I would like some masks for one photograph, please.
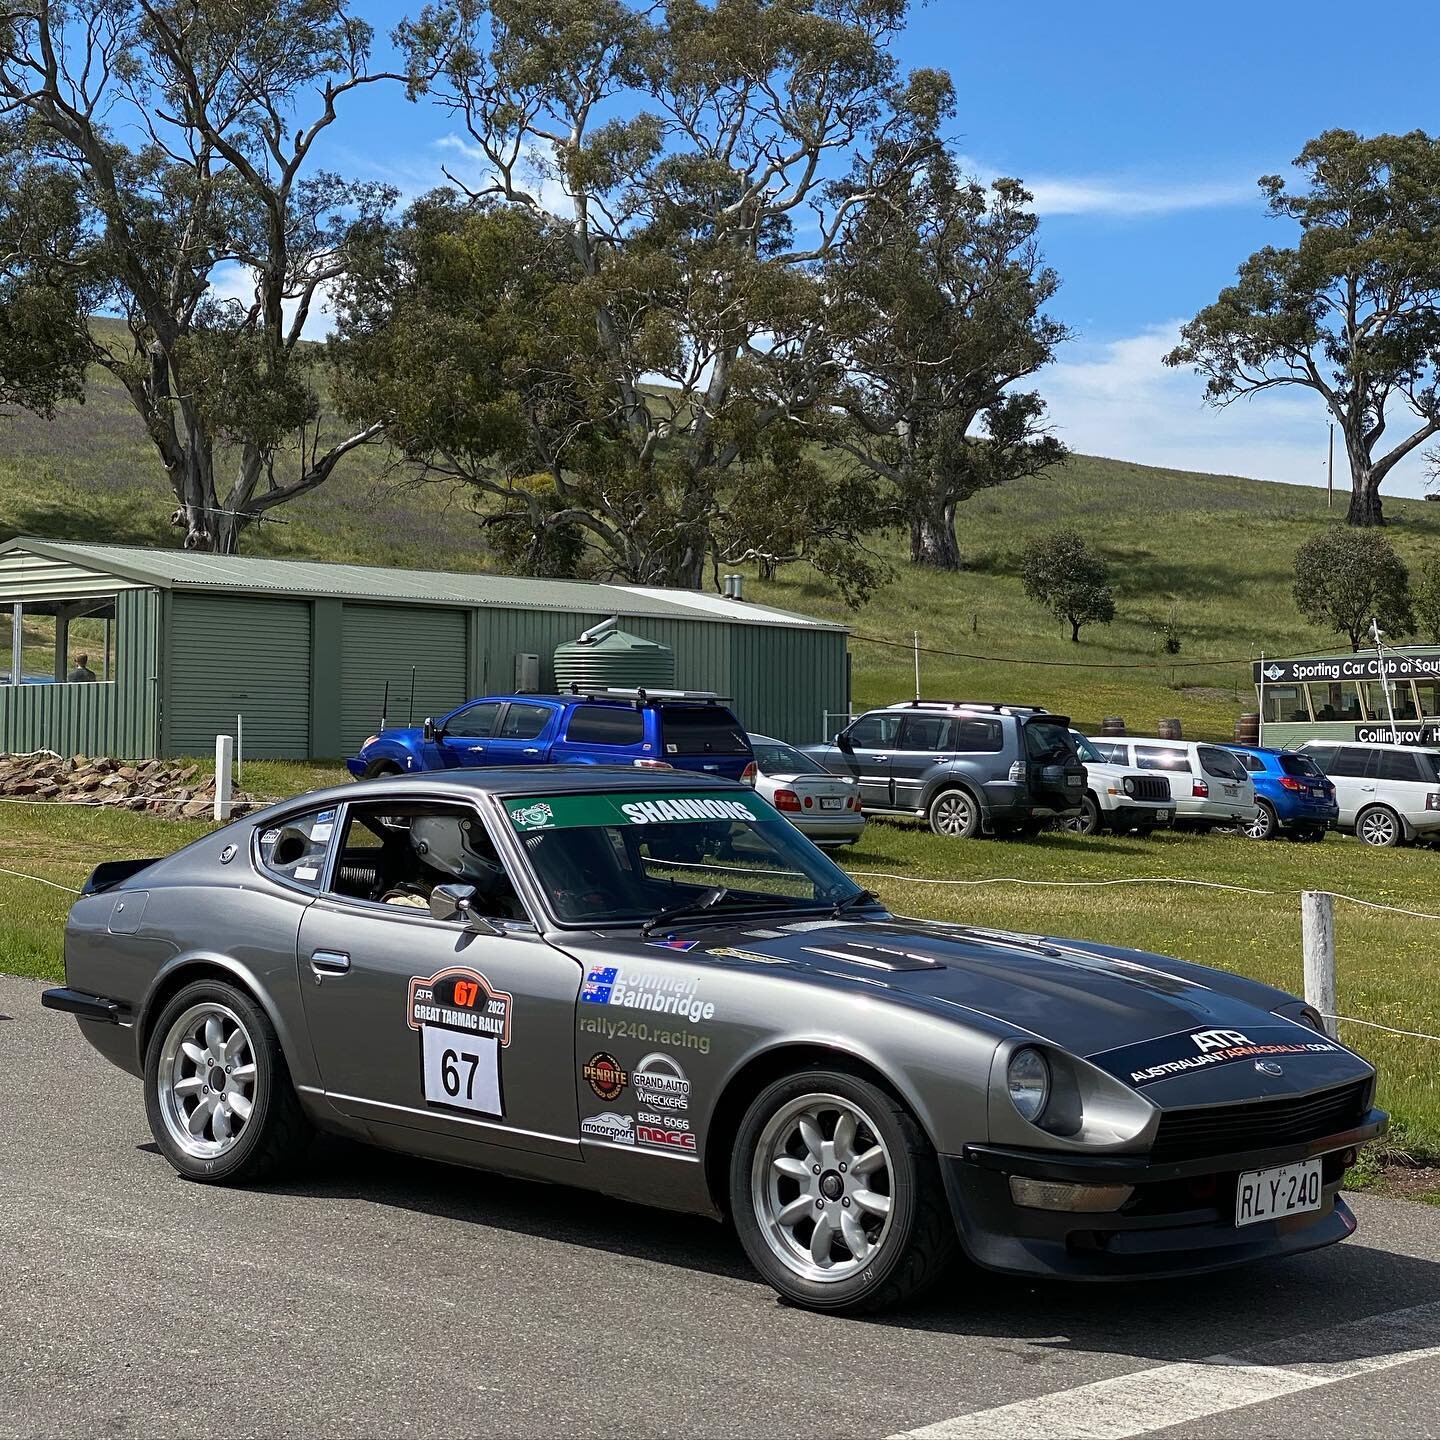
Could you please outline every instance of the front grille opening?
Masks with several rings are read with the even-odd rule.
[[[1363,1080],[1314,1095],[1232,1105],[1163,1112],[1151,1154],[1155,1163],[1176,1162],[1305,1142],[1355,1128],[1365,1117],[1368,1082]]]

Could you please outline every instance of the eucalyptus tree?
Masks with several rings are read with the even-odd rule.
[[[739,486],[768,495],[772,505],[812,504],[828,472],[797,466],[784,430],[823,404],[834,376],[822,293],[813,273],[853,213],[877,194],[876,164],[920,164],[950,101],[948,82],[929,71],[902,78],[889,47],[905,21],[906,0],[661,0],[642,5],[617,0],[442,0],[402,28],[415,86],[453,114],[474,164],[450,179],[472,204],[521,213],[551,257],[562,246],[568,272],[552,296],[546,333],[530,336],[546,360],[508,380],[529,428],[523,452],[483,454],[438,413],[407,437],[407,452],[464,475],[502,516],[518,516],[539,535],[562,526],[582,538],[594,567],[636,581],[701,585],[707,564],[757,548],[733,499]],[[353,310],[344,333],[360,342],[378,334],[387,316]],[[397,411],[371,382],[361,412],[387,420]],[[490,303],[477,289],[471,314],[482,315]]]
[[[1216,407],[1276,389],[1309,389],[1322,399],[1341,435],[1352,482],[1347,522],[1361,527],[1383,524],[1381,485],[1397,464],[1440,431],[1440,141],[1421,131],[1366,138],[1338,128],[1309,141],[1295,161],[1304,188],[1291,188],[1279,174],[1260,179],[1270,215],[1298,227],[1298,241],[1289,247],[1265,246],[1241,264],[1236,282],[1181,329],[1181,343],[1166,358],[1167,365],[1190,365],[1206,378],[1206,397]]]
[[[327,430],[311,351],[300,342],[312,312],[343,274],[344,239],[353,224],[371,222],[392,200],[385,188],[346,180],[320,166],[320,143],[352,96],[393,76],[370,68],[371,28],[335,0],[0,0],[0,121],[12,143],[0,176],[0,394],[44,412],[81,394],[86,365],[98,365],[119,380],[145,427],[175,501],[174,519],[190,548],[233,552],[244,526],[324,482],[345,456],[381,433],[375,422],[340,435]],[[95,313],[118,317],[116,325],[91,325]]]

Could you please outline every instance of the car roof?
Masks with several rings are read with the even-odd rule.
[[[915,712],[940,711],[946,713],[975,712],[986,714],[1024,716],[1049,714],[1043,707],[1020,705],[997,702],[983,702],[959,700],[913,700],[894,703],[876,708],[885,712]]]
[[[1391,742],[1329,739],[1324,737],[1313,736],[1302,742],[1300,748],[1315,745],[1335,746],[1339,748],[1361,748],[1403,751],[1408,753],[1419,752],[1430,754],[1440,754],[1440,750],[1433,746],[1417,744],[1402,744]]]

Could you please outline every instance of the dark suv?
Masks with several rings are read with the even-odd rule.
[[[346,762],[356,778],[464,767],[554,764],[616,764],[701,771],[752,784],[756,774],[753,751],[747,734],[722,697],[706,693],[610,689],[586,694],[494,696],[473,700],[438,720],[427,719],[422,726],[387,729],[367,739],[358,754]]]
[[[827,744],[802,747],[831,772],[855,777],[865,812],[924,816],[935,834],[966,839],[981,833],[1035,833],[1045,821],[1079,816],[1086,789],[1086,772],[1071,737],[1069,719],[1038,708],[971,702],[914,701],[868,711]]]

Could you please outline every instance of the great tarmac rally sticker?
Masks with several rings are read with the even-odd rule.
[[[505,1117],[500,1052],[510,1044],[513,995],[495,989],[483,974],[467,967],[451,966],[428,977],[412,976],[409,986],[407,1024],[420,1034],[422,1088],[426,1105],[500,1118]]]

